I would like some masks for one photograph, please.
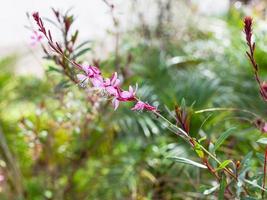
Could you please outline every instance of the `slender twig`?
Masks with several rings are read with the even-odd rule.
[[[6,158],[9,164],[13,171],[13,175],[12,180],[11,180],[14,186],[16,191],[19,198],[20,199],[24,199],[23,195],[23,191],[22,176],[19,168],[17,162],[11,152],[9,148],[5,137],[2,129],[0,125],[0,145],[3,151],[4,155]]]
[[[267,147],[266,147],[264,159],[264,171],[262,184],[262,188],[266,189],[265,188],[266,177],[267,169]],[[264,191],[262,191],[262,199],[264,199]]]
[[[249,114],[257,118],[262,118],[261,116],[257,114],[245,109],[233,108],[232,108],[216,107],[214,108],[203,109],[201,110],[195,111],[195,114],[201,114],[199,113],[209,112],[224,111],[237,112],[241,112]]]
[[[260,79],[259,72],[259,68],[255,58],[255,50],[256,46],[255,42],[252,42],[252,38],[253,32],[252,27],[253,23],[253,19],[250,17],[245,17],[244,22],[244,31],[246,38],[247,46],[249,47],[249,51],[246,51],[246,53],[249,59],[254,71],[254,76],[259,88],[259,91],[263,100],[266,101],[267,101],[267,91],[265,91],[265,87],[262,85],[264,85]]]

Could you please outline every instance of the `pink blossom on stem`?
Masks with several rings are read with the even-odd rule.
[[[33,32],[30,38],[31,40],[30,44],[32,45],[30,46],[34,46],[40,42],[41,42],[41,41],[43,38],[44,37],[37,32],[38,31],[33,31]]]
[[[261,94],[264,100],[267,101],[267,82],[265,81],[263,81],[260,86],[261,92]]]
[[[93,66],[81,66],[82,70],[84,71],[85,75],[83,74],[78,74],[77,77],[80,82],[84,85],[88,84],[89,80],[90,80],[93,86],[99,88],[99,87],[103,87],[104,84],[103,79],[101,75],[101,72],[97,67]]]
[[[117,77],[117,72],[115,72],[110,79],[106,79],[104,84],[105,86],[105,88],[108,94],[113,96],[117,96],[118,94],[118,90],[120,82],[120,81]]]
[[[114,96],[113,94],[114,98],[112,102],[114,109],[115,111],[118,107],[120,102],[135,101],[136,99],[135,95],[137,90],[137,86],[135,90],[134,90],[132,86],[129,86],[129,91],[123,91],[119,88],[115,88],[117,91],[115,95]]]
[[[106,78],[102,77],[100,69],[98,67],[85,65],[80,65],[73,60],[66,59],[80,70],[84,73],[77,74],[77,78],[80,82],[82,86],[87,85],[90,81],[94,87],[103,91],[107,94],[113,98],[112,103],[115,111],[121,102],[137,101],[136,105],[131,110],[143,111],[141,110],[153,111],[157,111],[157,109],[147,103],[138,100],[137,96],[136,98],[137,86],[134,90],[132,86],[129,86],[129,90],[125,90],[121,89],[120,85],[120,81],[118,78],[117,72],[114,72],[111,78]],[[35,31],[33,36],[31,37],[35,43],[40,41],[44,36],[48,40],[48,44],[54,51],[56,53],[64,57],[65,57],[64,53],[60,46],[57,42],[53,42],[50,30],[47,30],[44,26],[42,19],[40,17],[38,12],[36,12],[32,15],[38,27],[38,30],[44,35],[42,36]],[[55,12],[55,13],[58,18],[58,13]]]
[[[132,86],[129,86],[129,90],[127,91],[123,91],[119,92],[119,93],[118,97],[119,101],[132,101],[136,100],[136,97],[135,96],[138,86],[136,86],[135,91]]]
[[[85,72],[86,76],[90,77],[88,78],[93,78],[101,75],[101,72],[97,67],[93,66],[81,66],[82,70]]]
[[[148,104],[148,103],[143,102],[139,100],[131,110],[136,111],[141,111],[145,110],[150,111],[157,111],[157,108]]]
[[[114,110],[117,110],[118,107],[120,102],[117,98],[115,98],[112,100],[112,104],[114,108]]]
[[[267,123],[265,122],[262,128],[262,132],[265,133],[267,133]]]
[[[90,79],[93,86],[96,88],[102,89],[104,87],[104,83],[103,79],[101,75],[97,75],[99,76],[96,76]]]
[[[77,74],[77,78],[79,81],[81,86],[83,87],[87,85],[89,81],[89,80],[88,76],[87,76],[83,74]]]

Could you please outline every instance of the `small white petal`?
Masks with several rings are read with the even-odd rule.
[[[118,101],[115,97],[112,101],[112,103],[115,111],[116,109],[117,111],[117,109],[119,105],[119,99]]]

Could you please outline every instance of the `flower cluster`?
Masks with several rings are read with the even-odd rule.
[[[112,103],[115,111],[117,109],[121,101],[122,102],[136,102],[135,106],[131,110],[141,111],[145,110],[150,111],[157,111],[156,107],[149,105],[149,104],[139,100],[136,96],[137,88],[138,88],[136,84],[135,90],[131,85],[128,90],[123,90],[120,86],[121,81],[118,77],[118,76],[117,72],[114,72],[110,78],[104,78],[101,73],[101,72],[98,67],[92,66],[80,66],[80,68],[85,73],[81,74],[78,74],[77,77],[80,82],[80,83],[83,86],[87,85],[89,82],[89,80],[94,88],[103,92],[109,96],[112,97]]]
[[[79,70],[84,72],[81,74],[77,74],[77,78],[81,85],[82,86],[86,86],[90,81],[94,88],[103,92],[112,98],[112,103],[115,111],[121,102],[136,102],[136,105],[131,110],[140,111],[146,110],[148,111],[157,112],[157,108],[139,100],[136,95],[137,87],[136,85],[135,89],[130,85],[128,90],[123,90],[120,86],[121,81],[118,78],[117,72],[113,73],[112,78],[104,78],[99,68],[94,66],[83,66],[68,58],[67,57],[59,44],[59,43],[53,41],[52,36],[50,30],[46,29],[42,20],[37,11],[32,15],[38,27],[39,32],[43,34],[43,35],[48,41],[48,45],[53,51],[66,59]],[[55,12],[56,16],[59,14]]]

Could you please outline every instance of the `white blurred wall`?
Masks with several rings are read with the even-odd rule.
[[[39,11],[42,16],[51,16],[50,8],[52,7],[59,8],[64,11],[73,6],[73,12],[78,18],[76,24],[81,30],[81,36],[85,38],[91,38],[96,37],[100,38],[105,36],[105,30],[112,25],[108,7],[100,0],[1,0],[0,13],[0,22],[1,26],[0,41],[0,48],[4,46],[10,46],[24,43],[28,43],[28,32],[24,27],[27,23],[25,13],[28,12]],[[225,12],[229,6],[229,0],[192,0],[199,6],[199,10],[203,13],[208,13],[212,14]],[[116,14],[120,17],[121,21],[127,23],[125,20],[131,18],[130,4],[131,0],[109,0],[114,3],[116,7]],[[152,18],[153,16],[153,0],[136,0],[145,10],[148,16],[150,12]]]
[[[29,44],[30,32],[23,26],[28,24],[25,12],[31,13],[35,11],[39,11],[40,15],[47,17],[52,16],[50,7],[58,8],[63,11],[65,11],[71,7],[73,7],[72,13],[79,19],[75,21],[75,25],[80,31],[80,39],[83,40],[88,39],[101,41],[104,44],[108,39],[106,29],[112,29],[112,21],[109,8],[104,4],[102,0],[0,0],[0,22],[1,26],[0,41],[0,57],[17,51],[21,57],[21,59],[18,64],[18,73],[27,73],[31,72],[38,75],[42,76],[42,71],[40,65],[42,61],[41,57],[41,53],[38,53],[38,49],[32,49]],[[152,23],[155,18],[156,11],[155,6],[155,0],[134,0],[137,4],[139,8],[133,7],[132,0],[108,0],[115,5],[115,14],[119,19],[121,23],[120,26],[122,30],[133,26],[138,20],[136,13],[133,13],[133,9],[143,11],[147,22]],[[190,0],[197,5],[199,12],[206,14],[224,13],[228,8],[229,4],[229,0]],[[173,0],[178,4],[186,1],[183,0]],[[113,45],[105,45],[109,47]]]

